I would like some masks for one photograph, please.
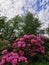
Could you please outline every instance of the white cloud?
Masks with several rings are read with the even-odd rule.
[[[4,15],[10,18],[18,14],[21,14],[21,9],[23,4],[23,0],[1,0],[0,3],[1,4],[0,9],[1,13],[0,14],[2,15]],[[2,13],[3,11],[3,14]]]
[[[43,22],[44,24],[43,24],[43,28],[46,27],[48,24],[49,23],[49,5],[48,5],[49,0],[42,0],[42,3],[41,0],[39,0],[40,1],[40,5],[39,6],[42,6],[41,10],[37,12],[36,12],[36,9],[38,9],[38,7],[37,7],[37,3],[36,3],[38,0],[0,0],[0,15],[5,15],[6,17],[11,18],[14,17],[15,15],[20,14],[20,15],[23,14],[23,11],[21,10],[22,6],[24,6],[26,11],[27,9],[35,14],[36,13],[36,15],[38,15],[40,21],[41,20],[41,22]],[[46,7],[46,9],[43,8]],[[45,6],[43,7],[43,6]],[[47,3],[47,4],[46,3]],[[46,5],[45,4],[46,4]]]
[[[49,8],[48,6],[46,10],[41,10],[38,15],[39,19],[39,21],[40,19],[42,23],[44,23],[42,28],[46,28],[48,26],[49,22]]]

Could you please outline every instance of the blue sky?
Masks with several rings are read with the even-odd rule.
[[[39,20],[41,20],[42,23],[44,23],[43,26],[43,28],[47,27],[47,26],[49,22],[49,0],[0,0],[0,16],[5,16],[9,18],[7,19],[13,18],[11,17],[15,17],[13,16],[20,14],[18,15],[23,15],[28,11],[29,11],[35,14],[37,18],[38,16]]]

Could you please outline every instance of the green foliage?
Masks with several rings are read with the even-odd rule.
[[[5,21],[6,17],[0,17],[0,32],[2,27],[3,29]]]
[[[15,38],[16,38],[16,34],[15,29],[18,29],[18,23],[20,22],[20,18],[21,17],[17,16],[15,17],[10,20],[6,21],[6,17],[0,17],[0,50],[2,50],[8,47],[7,46],[6,44],[11,43],[12,43]]]
[[[16,65],[28,65],[24,62],[20,62]]]
[[[13,40],[17,37],[19,37],[19,36],[23,36],[24,34],[32,34],[33,33],[33,34],[37,34],[38,31],[41,24],[40,22],[38,19],[34,17],[33,14],[29,12],[29,13],[28,12],[27,15],[22,17],[17,15],[17,16],[15,16],[14,18],[11,19],[12,19],[5,22],[6,19],[5,19],[5,17],[4,18],[1,17],[0,19],[0,24],[1,26],[0,26],[0,31],[1,31],[1,29],[2,29],[2,33],[0,37],[2,37],[3,39],[9,40],[10,42],[13,42]],[[2,28],[3,28],[3,29]]]
[[[12,65],[12,64],[8,62],[8,63],[3,64],[5,65]]]
[[[3,29],[5,25],[6,17],[0,17],[0,38],[2,38],[2,35]]]
[[[2,50],[6,48],[7,48],[7,44],[10,42],[8,40],[4,40],[0,39],[0,50]]]
[[[4,39],[2,37],[3,32],[5,25],[6,17],[2,16],[4,17],[0,17],[0,50],[2,50],[6,48],[6,43],[9,43]]]
[[[41,25],[41,23],[38,18],[35,18],[32,13],[29,12],[29,14],[28,12],[26,16],[24,16],[23,21],[24,25],[22,26],[22,30],[24,30],[20,33],[20,37],[22,35],[23,36],[25,34],[37,34],[37,32],[38,32]]]
[[[49,62],[34,62],[27,64],[23,63],[19,63],[16,65],[49,65]],[[9,63],[7,64],[4,65],[13,65]]]
[[[49,65],[49,62],[33,62],[28,65]]]
[[[13,42],[13,41],[16,37],[17,31],[15,31],[19,29],[19,22],[21,21],[21,17],[20,16],[16,16],[10,20],[6,21],[5,22],[4,18],[1,17],[0,20],[0,29],[1,35],[0,33],[0,38],[7,40],[11,42]],[[2,31],[1,32],[1,30],[2,30]]]
[[[49,24],[48,27],[46,29],[47,34],[49,35]]]
[[[48,37],[45,41],[45,51],[46,49],[45,53],[46,52],[44,56],[45,60],[49,62],[49,39]]]

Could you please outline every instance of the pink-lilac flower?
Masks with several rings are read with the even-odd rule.
[[[2,54],[7,54],[7,49],[6,49],[2,51]]]

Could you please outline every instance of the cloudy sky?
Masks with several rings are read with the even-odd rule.
[[[16,15],[21,14],[19,15],[24,15],[27,11],[31,11],[33,13],[37,16],[38,16],[39,20],[41,20],[41,22],[45,23],[43,24],[43,28],[47,27],[47,26],[49,22],[49,0],[0,0],[0,16],[5,16],[9,18],[9,19],[15,16]]]

